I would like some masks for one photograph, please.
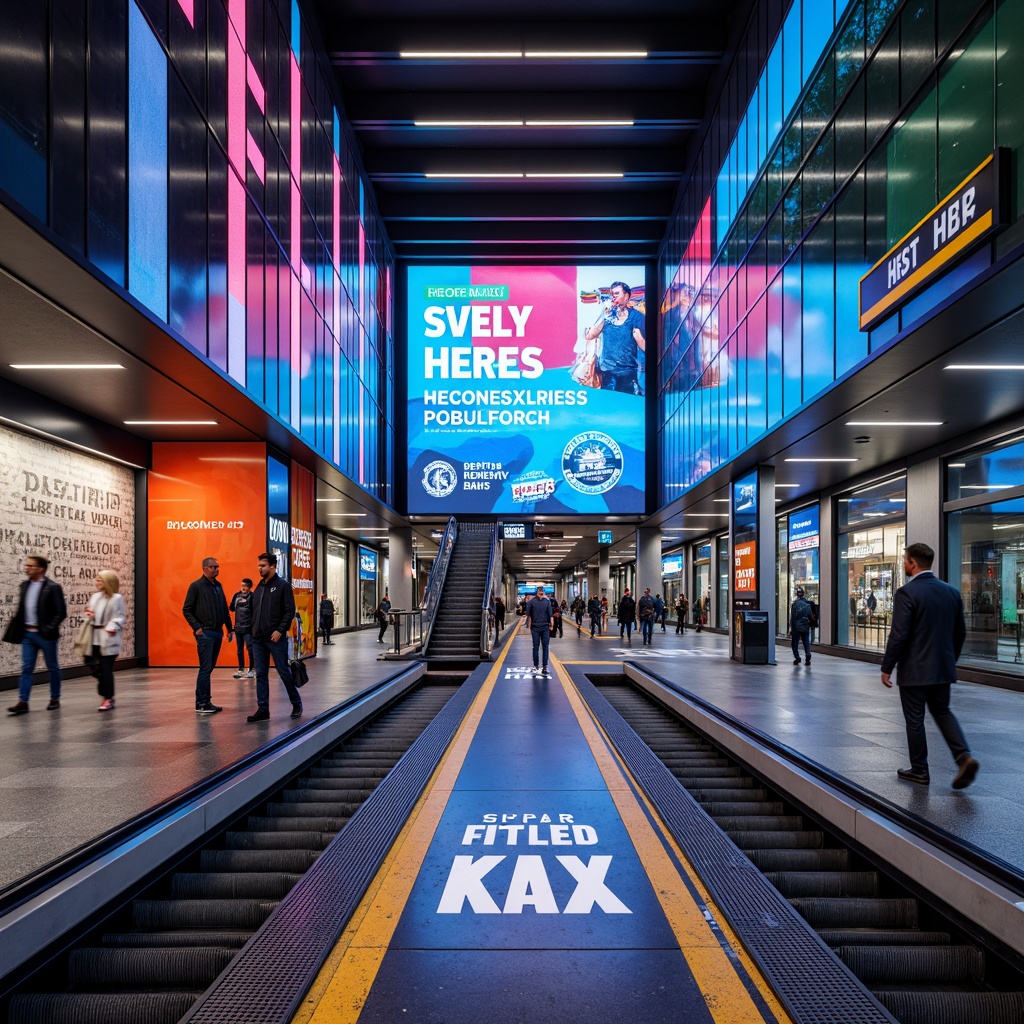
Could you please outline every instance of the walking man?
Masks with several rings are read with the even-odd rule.
[[[257,711],[246,719],[251,723],[269,720],[269,666],[271,658],[292,705],[291,719],[300,718],[303,709],[300,695],[294,683],[288,660],[288,633],[295,615],[294,594],[290,583],[277,574],[277,555],[265,552],[258,556],[258,570],[261,578],[254,591],[253,616],[253,647],[255,660]]]
[[[675,603],[676,621],[676,634],[682,633],[685,634],[686,619],[689,611],[689,605],[688,600],[685,595],[681,593],[677,598]]]
[[[617,616],[620,627],[620,640],[625,633],[626,642],[631,645],[631,633],[635,624],[636,614],[636,604],[627,587],[619,603]]]
[[[497,641],[504,629],[506,609],[502,596],[500,594],[495,597],[494,607],[495,627],[496,633],[495,640]]]
[[[4,642],[21,644],[22,659],[18,699],[8,710],[11,715],[20,715],[28,713],[33,676],[39,653],[43,654],[44,662],[49,673],[50,699],[46,710],[58,710],[60,706],[61,686],[62,680],[57,651],[60,625],[67,616],[65,601],[61,586],[47,577],[48,560],[40,555],[28,555],[24,564],[24,572],[27,578],[20,586],[18,607],[3,636]]]
[[[979,763],[972,756],[961,728],[949,705],[951,684],[956,680],[956,666],[966,635],[962,597],[958,590],[935,577],[931,570],[935,552],[927,544],[917,543],[905,548],[904,567],[908,582],[894,593],[891,628],[881,667],[881,679],[884,686],[891,687],[894,667],[905,719],[911,767],[897,772],[900,779],[924,785],[930,782],[924,713],[927,708],[941,732],[958,767],[952,786],[960,790],[970,785],[978,773]]]
[[[544,676],[548,675],[548,665],[550,630],[553,613],[551,601],[544,596],[544,586],[538,586],[534,597],[526,605],[526,615],[531,631],[533,658],[533,669],[535,673],[539,671]],[[538,668],[538,655],[542,652],[541,668]]]
[[[655,597],[655,619],[660,625],[662,632],[667,632],[665,619],[666,611],[666,603],[659,592]]]
[[[195,694],[195,709],[197,714],[211,715],[221,711],[223,707],[212,704],[211,685],[211,673],[217,662],[226,626],[228,642],[233,639],[233,630],[227,601],[222,587],[218,580],[219,564],[215,557],[206,557],[202,563],[202,576],[189,585],[182,610],[185,618],[192,630],[196,641],[199,663]]]
[[[228,610],[234,614],[234,633],[237,651],[238,669],[233,678],[253,678],[255,674],[252,649],[252,580],[244,577],[241,581],[241,589],[233,595]],[[248,656],[248,669],[246,669],[245,660],[246,652]]]
[[[796,587],[795,592],[795,599],[791,607],[790,618],[790,632],[794,661],[794,665],[800,665],[799,645],[803,644],[805,655],[805,664],[809,666],[811,661],[810,640],[810,634],[812,614],[812,606],[805,598],[805,591],[803,587]]]
[[[590,631],[592,640],[601,634],[601,629],[603,613],[600,599],[596,595],[591,597],[588,603],[587,608],[591,621]]]
[[[638,603],[638,608],[643,645],[650,645],[652,641],[653,629],[657,607],[655,600],[651,596],[650,589],[646,588]]]
[[[379,624],[379,632],[377,640],[378,643],[385,643],[384,636],[388,626],[388,616],[392,607],[388,592],[385,590],[385,594],[378,605],[375,613]]]

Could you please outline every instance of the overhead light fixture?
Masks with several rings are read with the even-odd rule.
[[[728,498],[725,498],[721,499],[712,499],[714,504],[715,503],[730,503],[730,499]]]
[[[993,484],[991,485],[960,485],[960,490],[998,490],[1011,489],[1013,485],[1007,484]]]
[[[525,120],[524,125],[528,127],[633,127],[635,122],[631,120],[598,120],[565,119],[561,120]]]
[[[526,51],[524,55],[529,59],[616,59],[645,59],[648,55],[648,51],[610,51],[588,50],[577,51],[561,50],[553,51]]]
[[[576,119],[542,120],[456,119],[441,119],[437,120],[413,120],[414,127],[433,128],[476,128],[557,127],[600,128],[615,127],[634,127],[634,120],[590,120]]]
[[[1024,364],[949,364],[943,368],[949,370],[962,370],[967,371],[978,370],[983,371],[987,370],[1004,371],[1024,371]]]
[[[524,174],[527,179],[567,179],[572,180],[595,179],[620,179],[624,177],[624,172],[572,172],[566,173],[533,172]]]
[[[901,475],[896,477],[889,477],[881,480],[877,480],[852,492],[853,495],[859,495],[864,494],[884,486],[890,486],[901,482],[905,482],[905,475]]]
[[[711,517],[728,518],[730,513],[684,513],[684,516],[689,517],[697,517],[706,518]]]
[[[967,463],[949,463],[948,466],[950,468],[966,468]]]
[[[62,363],[26,363],[16,364],[12,363],[8,365],[13,369],[26,370],[115,370],[126,368],[121,364]]]
[[[425,173],[424,177],[431,180],[442,179],[521,179],[526,176],[521,172],[432,172]]]
[[[122,422],[126,425],[141,425],[146,426],[167,425],[180,426],[203,425],[217,425],[219,421],[211,420],[128,420]]]
[[[850,426],[871,426],[875,427],[880,426],[907,427],[922,426],[936,426],[943,425],[946,421],[925,421],[893,420],[882,420],[878,421],[846,421],[845,425]]]
[[[484,127],[488,128],[503,127],[518,127],[523,126],[524,122],[520,120],[443,120],[429,121],[413,121],[414,127],[444,127],[463,128]]]
[[[1024,527],[1024,523],[1012,523],[1010,524],[1003,524],[993,525],[992,530],[999,530],[1020,529]]]
[[[851,463],[860,460],[857,458],[847,457],[843,458],[831,457],[811,457],[807,458],[788,458],[783,461],[790,463]]]
[[[790,488],[798,488],[800,485],[796,483],[775,483],[774,487],[777,489]]]
[[[452,51],[438,50],[436,51],[399,51],[399,57],[403,59],[434,59],[471,60],[478,59],[482,60],[497,59],[519,59],[523,57],[522,50],[510,51],[485,51],[481,50],[459,51]]]
[[[364,517],[368,514],[364,513],[341,512],[337,513],[325,513],[329,517]]]

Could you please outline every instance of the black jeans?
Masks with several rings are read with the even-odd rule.
[[[950,685],[908,686],[898,687],[906,725],[909,755],[912,770],[928,773],[928,755],[924,718],[925,708],[929,711],[943,736],[955,761],[959,761],[970,753],[966,740],[958,721],[949,707]]]
[[[113,671],[113,665],[117,655],[101,655],[99,645],[93,645],[93,656],[98,660],[98,675],[97,690],[100,696],[106,699],[113,699],[115,694]]]
[[[802,641],[805,653],[805,658],[809,661],[811,656],[809,631],[792,630],[791,635],[791,643],[793,655],[795,660],[799,661],[799,646]]]
[[[294,684],[288,660],[288,636],[282,636],[278,641],[264,640],[253,640],[253,647],[255,658],[256,688],[257,706],[259,711],[269,711],[269,665],[272,660],[292,704],[301,707],[302,701],[298,690]]]
[[[601,635],[601,621],[602,617],[599,613],[591,616],[591,628],[592,638]]]
[[[217,662],[223,639],[223,631],[219,629],[205,629],[199,634],[195,636],[199,661],[199,668],[197,676],[195,695],[196,708],[211,702],[211,673]]]
[[[253,653],[252,646],[252,637],[251,632],[240,632],[236,629],[234,636],[236,644],[238,667],[239,671],[246,669],[245,660],[245,652],[248,651],[248,666],[250,670],[254,669]]]
[[[535,667],[539,665],[545,669],[547,668],[549,651],[550,630],[547,628],[537,629],[531,628],[533,659],[533,664]],[[538,656],[541,646],[543,650],[543,658],[542,662],[538,662]]]

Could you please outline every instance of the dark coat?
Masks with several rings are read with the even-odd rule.
[[[332,601],[326,598],[320,601],[318,614],[319,618],[319,628],[324,629],[333,628],[335,616],[335,609]]]
[[[279,575],[275,575],[271,580],[261,579],[254,589],[253,622],[253,640],[269,641],[273,632],[278,632],[284,636],[288,634],[295,616],[294,594],[290,583]]]
[[[635,620],[636,614],[636,605],[634,600],[631,595],[624,595],[619,602],[617,618],[620,623]]]
[[[61,586],[44,575],[37,605],[38,635],[45,640],[55,640],[59,638],[59,626],[67,617],[66,604]],[[19,601],[17,611],[4,632],[3,640],[10,643],[19,643],[23,640],[25,629],[25,597],[29,581],[25,580],[20,584]]]
[[[918,573],[895,592],[891,627],[881,667],[881,672],[889,674],[896,668],[896,684],[902,686],[922,686],[954,683],[956,679],[956,665],[966,637],[963,603],[960,591],[929,573]]]
[[[790,630],[795,633],[807,633],[812,626],[812,606],[805,598],[799,597],[792,603],[790,615]]]

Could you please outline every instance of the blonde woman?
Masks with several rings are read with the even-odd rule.
[[[94,637],[93,656],[98,658],[99,666],[98,692],[104,699],[98,710],[102,712],[115,708],[113,664],[121,648],[121,636],[126,617],[126,605],[123,597],[119,592],[119,579],[112,570],[100,570],[96,577],[96,591],[90,598],[86,613],[94,622]]]

